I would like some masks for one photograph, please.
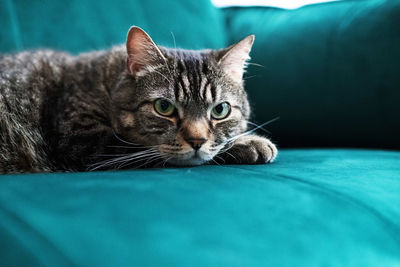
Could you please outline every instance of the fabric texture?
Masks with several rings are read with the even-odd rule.
[[[270,165],[209,166],[108,172],[8,175],[0,175],[0,266],[400,266],[400,152],[379,150],[325,149],[280,150],[277,161]],[[253,61],[265,67],[250,65],[246,85],[254,108],[254,121],[261,123],[280,115],[280,120],[268,126],[279,146],[352,146],[400,148],[399,98],[400,40],[400,5],[398,1],[371,0],[363,1],[345,1],[309,6],[293,11],[269,8],[234,8],[218,10],[207,1],[152,0],[108,1],[50,1],[0,0],[0,52],[10,52],[47,47],[76,53],[96,49],[105,49],[125,41],[124,35],[132,24],[143,27],[159,44],[194,49],[223,47],[252,33],[257,35],[252,55]]]
[[[249,65],[246,81],[246,87],[249,93],[253,107],[254,120],[260,123],[279,116],[279,120],[267,127],[273,134],[273,138],[282,146],[328,146],[400,148],[400,121],[398,116],[400,109],[398,102],[400,98],[400,76],[398,72],[400,68],[400,1],[370,0],[368,1],[342,1],[308,6],[294,10],[287,10],[261,7],[257,8],[230,8],[224,10],[231,42],[236,41],[249,34],[255,34],[256,38],[252,52],[252,61],[263,66]]]
[[[282,150],[276,163],[262,166],[208,166],[188,168],[66,174],[49,174],[6,176],[0,176],[0,237],[2,266],[66,266],[70,265],[81,266],[397,266],[400,262],[400,152],[365,150]]]
[[[138,0],[120,1],[101,0],[93,1],[80,1],[76,0],[62,1],[43,0],[39,1],[19,0],[5,0],[0,2],[0,23],[2,27],[0,31],[0,52],[14,52],[26,49],[48,48],[68,51],[75,53],[92,50],[105,49],[117,44],[125,43],[127,32],[132,25],[140,26],[150,34],[156,43],[166,46],[196,49],[205,48],[220,48],[226,45],[224,25],[218,10],[207,0],[193,1],[182,1],[176,0],[166,1],[156,0],[142,1]]]

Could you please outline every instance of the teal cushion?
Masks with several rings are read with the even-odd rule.
[[[280,120],[267,127],[273,134],[273,138],[282,146],[350,146],[400,148],[400,107],[399,103],[400,95],[400,1],[384,0],[366,0],[364,1],[342,1],[308,6],[295,10],[286,10],[271,8],[232,8],[224,10],[232,41],[236,41],[251,33],[256,35],[255,43],[252,53],[252,62],[263,65],[263,67],[250,65],[246,82],[256,115],[254,119],[259,123],[280,116]]]
[[[145,29],[157,43],[173,47],[175,38],[177,47],[188,48],[220,48],[226,44],[222,18],[219,14],[219,10],[212,5],[209,0],[191,1],[176,0],[168,1],[155,0],[143,1],[139,0],[119,1],[106,0],[88,1],[71,0],[67,1],[60,1],[44,0],[40,1],[18,0],[2,0],[0,4],[0,52],[11,52],[26,49],[40,48],[44,47],[75,52],[107,48],[113,45],[125,42],[127,31],[131,25],[136,25]]]
[[[270,165],[207,166],[191,168],[61,174],[51,174],[0,176],[0,257],[2,266],[191,266],[399,266],[400,259],[400,152],[365,150],[282,150],[277,162]]]

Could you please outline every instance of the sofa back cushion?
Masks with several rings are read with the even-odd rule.
[[[224,25],[218,10],[208,0],[190,1],[170,0],[172,1],[152,0],[143,1],[139,0],[117,1],[108,0],[86,1],[73,0],[63,1],[44,0],[40,1],[20,0],[5,0],[0,2],[0,52],[12,52],[27,49],[33,49],[45,47],[73,52],[79,52],[105,48],[124,42],[130,25],[136,25],[145,29],[152,36],[155,41],[163,45],[174,46],[174,35],[177,47],[188,48],[219,48],[225,45]]]
[[[287,10],[271,8],[232,8],[224,10],[230,30],[231,41],[236,41],[252,32],[256,35],[255,44],[252,51],[252,62],[260,64],[265,67],[249,65],[247,88],[253,104],[254,120],[260,123],[280,115],[280,119],[267,127],[272,133],[272,137],[282,146],[342,146],[400,148],[400,1],[369,0],[367,1],[342,1],[308,6],[295,10]]]

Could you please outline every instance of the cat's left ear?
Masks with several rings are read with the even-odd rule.
[[[166,59],[165,58],[160,50],[151,38],[144,30],[138,27],[134,26],[129,29],[126,43],[126,47],[128,55],[127,62],[127,69],[130,74],[134,75],[139,76],[143,75],[147,71],[156,66],[165,63]]]
[[[242,81],[243,74],[245,70],[246,65],[246,61],[250,59],[249,53],[250,53],[253,44],[255,39],[255,35],[249,35],[237,43],[221,51],[220,58],[218,61],[219,65],[225,73],[231,77],[235,82],[241,83]]]

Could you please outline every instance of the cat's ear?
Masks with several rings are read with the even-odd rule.
[[[130,74],[138,76],[142,75],[156,66],[162,64],[164,64],[166,60],[160,50],[150,37],[145,31],[138,27],[133,26],[130,29],[127,36],[126,47],[128,56],[127,61],[127,69]]]
[[[241,83],[242,81],[243,74],[245,70],[246,65],[246,61],[250,59],[249,53],[250,53],[255,37],[254,35],[249,35],[237,43],[225,49],[220,52],[219,57],[218,63],[222,70],[228,75],[236,82]]]

